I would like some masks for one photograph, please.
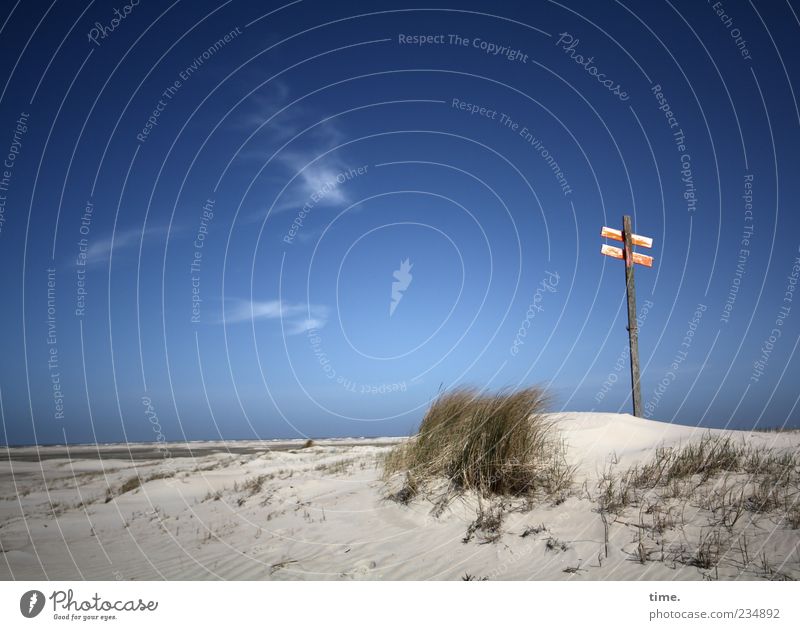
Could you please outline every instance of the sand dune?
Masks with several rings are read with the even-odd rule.
[[[257,442],[221,444],[193,444],[189,455],[185,445],[170,445],[180,456],[124,457],[119,447],[99,446],[101,457],[87,449],[70,449],[70,459],[53,447],[40,462],[31,449],[10,449],[0,464],[0,579],[451,579],[779,579],[800,577],[800,533],[787,518],[786,505],[780,510],[750,509],[744,499],[749,487],[741,474],[721,475],[684,487],[685,493],[657,489],[625,508],[606,514],[598,508],[601,477],[649,461],[658,446],[675,446],[700,440],[705,431],[617,414],[573,413],[559,415],[556,422],[566,441],[568,460],[578,468],[573,489],[557,506],[553,501],[527,502],[517,499],[486,500],[470,494],[452,498],[438,513],[436,488],[405,505],[387,499],[392,482],[383,480],[381,460],[398,439],[326,441],[304,449],[302,441],[276,444]],[[800,445],[800,434],[728,432],[739,442],[794,452]],[[734,526],[722,527],[715,499],[736,487],[742,508]],[[503,514],[496,536],[472,527],[480,510]],[[697,561],[697,550],[716,531],[718,551],[714,568]]]

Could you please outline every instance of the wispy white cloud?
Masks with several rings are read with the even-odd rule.
[[[248,147],[239,153],[239,157],[245,159],[264,159],[280,146],[288,142],[291,144],[304,143],[317,147],[329,149],[341,143],[347,137],[335,119],[327,119],[303,102],[297,103],[287,107],[291,101],[289,86],[279,82],[269,93],[252,95],[248,100],[241,115],[234,119],[233,126],[254,134]],[[268,140],[270,151],[260,148],[263,140]]]
[[[326,306],[301,303],[289,303],[278,300],[257,301],[235,300],[226,309],[225,322],[230,323],[235,323],[254,320],[281,320],[286,335],[293,335],[300,334],[313,329],[319,329],[325,326],[328,320],[329,310]]]
[[[291,321],[285,333],[288,335],[302,334],[311,330],[320,329],[327,323],[327,319],[309,318],[292,322]]]
[[[281,186],[290,178],[295,178],[274,206],[273,212],[298,210],[311,201],[314,195],[318,196],[314,206],[340,206],[351,202],[346,190],[337,180],[337,176],[348,171],[350,166],[334,152],[317,161],[317,157],[339,145],[346,139],[347,135],[336,120],[327,120],[302,103],[294,105],[272,118],[279,110],[289,102],[289,87],[280,83],[273,87],[271,93],[251,96],[248,110],[240,117],[239,126],[258,132],[239,155],[242,160],[261,162],[266,161],[276,149],[288,142],[288,146],[272,161],[288,170],[288,178],[284,176],[274,178]],[[263,218],[267,208],[263,208],[252,219]],[[263,140],[268,140],[268,147],[262,148]]]
[[[277,80],[269,83],[262,91],[251,96],[244,105],[244,112],[237,117],[231,119],[232,125],[237,128],[253,130],[265,124],[270,117],[289,102],[290,88],[285,82]],[[287,128],[275,125],[275,130],[279,132]],[[284,140],[294,134],[286,136],[282,133]],[[291,112],[292,108],[288,108],[287,112]]]
[[[108,235],[96,237],[89,237],[89,244],[85,256],[85,262],[87,266],[107,262],[112,255],[117,256],[139,244],[140,239],[144,238],[146,245],[152,238],[165,239],[169,231],[167,227],[153,227],[145,230],[138,228],[132,228],[117,231],[114,235]],[[171,232],[176,233],[175,228]]]
[[[294,185],[294,190],[287,189],[285,194],[286,200],[281,204],[281,208],[292,207],[302,207],[303,204],[311,202],[316,206],[340,206],[349,202],[349,198],[338,178],[348,170],[348,166],[338,160],[330,159],[310,164],[311,156],[296,153],[282,155],[280,161],[292,171],[292,175],[297,175]],[[316,195],[316,200],[311,197]]]
[[[293,181],[277,201],[271,196],[265,205],[242,219],[246,223],[262,221],[270,207],[272,215],[285,212],[298,212],[307,205],[315,209],[347,206],[353,201],[352,196],[348,191],[347,173],[351,170],[351,166],[334,157],[330,156],[312,164],[313,156],[296,152],[282,155],[277,159],[278,163],[287,167],[288,175],[275,180],[275,184],[282,187],[288,179],[295,177]],[[281,188],[273,188],[273,195]]]

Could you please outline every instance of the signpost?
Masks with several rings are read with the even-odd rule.
[[[603,244],[601,248],[601,253],[611,257],[624,260],[627,298],[627,310],[630,351],[633,416],[641,417],[641,395],[638,344],[638,329],[636,313],[636,300],[634,278],[634,263],[649,267],[653,266],[653,258],[633,251],[633,246],[652,248],[653,239],[632,233],[631,219],[630,215],[623,215],[623,227],[622,231],[603,226],[601,236],[610,239],[623,242],[623,248]]]

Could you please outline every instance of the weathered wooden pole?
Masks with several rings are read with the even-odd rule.
[[[625,265],[625,274],[627,298],[627,310],[630,353],[631,385],[634,416],[641,417],[641,392],[638,345],[638,333],[636,299],[634,276],[634,263],[632,237],[632,224],[630,215],[623,215],[623,235],[624,248],[623,253]]]
[[[619,230],[604,226],[601,231],[601,237],[623,242],[623,248],[603,244],[601,248],[601,254],[614,258],[624,260],[627,298],[627,306],[631,376],[631,385],[634,415],[641,417],[641,395],[638,344],[638,332],[636,302],[634,278],[634,265],[638,264],[648,267],[653,267],[653,258],[633,251],[634,246],[652,248],[654,242],[652,238],[632,233],[631,219],[630,215],[623,215],[623,230]]]

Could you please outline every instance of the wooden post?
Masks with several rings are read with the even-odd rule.
[[[641,394],[638,345],[638,333],[634,271],[634,260],[632,246],[632,227],[630,215],[623,215],[623,230],[625,273],[627,296],[627,308],[630,355],[631,379],[633,410],[633,416],[641,417]]]
[[[626,284],[628,325],[630,354],[632,400],[633,404],[633,412],[635,416],[641,417],[641,395],[638,344],[638,332],[636,302],[634,278],[634,265],[638,264],[648,267],[653,267],[653,258],[633,251],[634,246],[649,248],[653,247],[653,238],[632,233],[631,219],[630,215],[623,215],[623,230],[619,230],[605,226],[601,229],[601,236],[605,238],[623,242],[623,248],[602,244],[601,253],[612,258],[624,260]]]

